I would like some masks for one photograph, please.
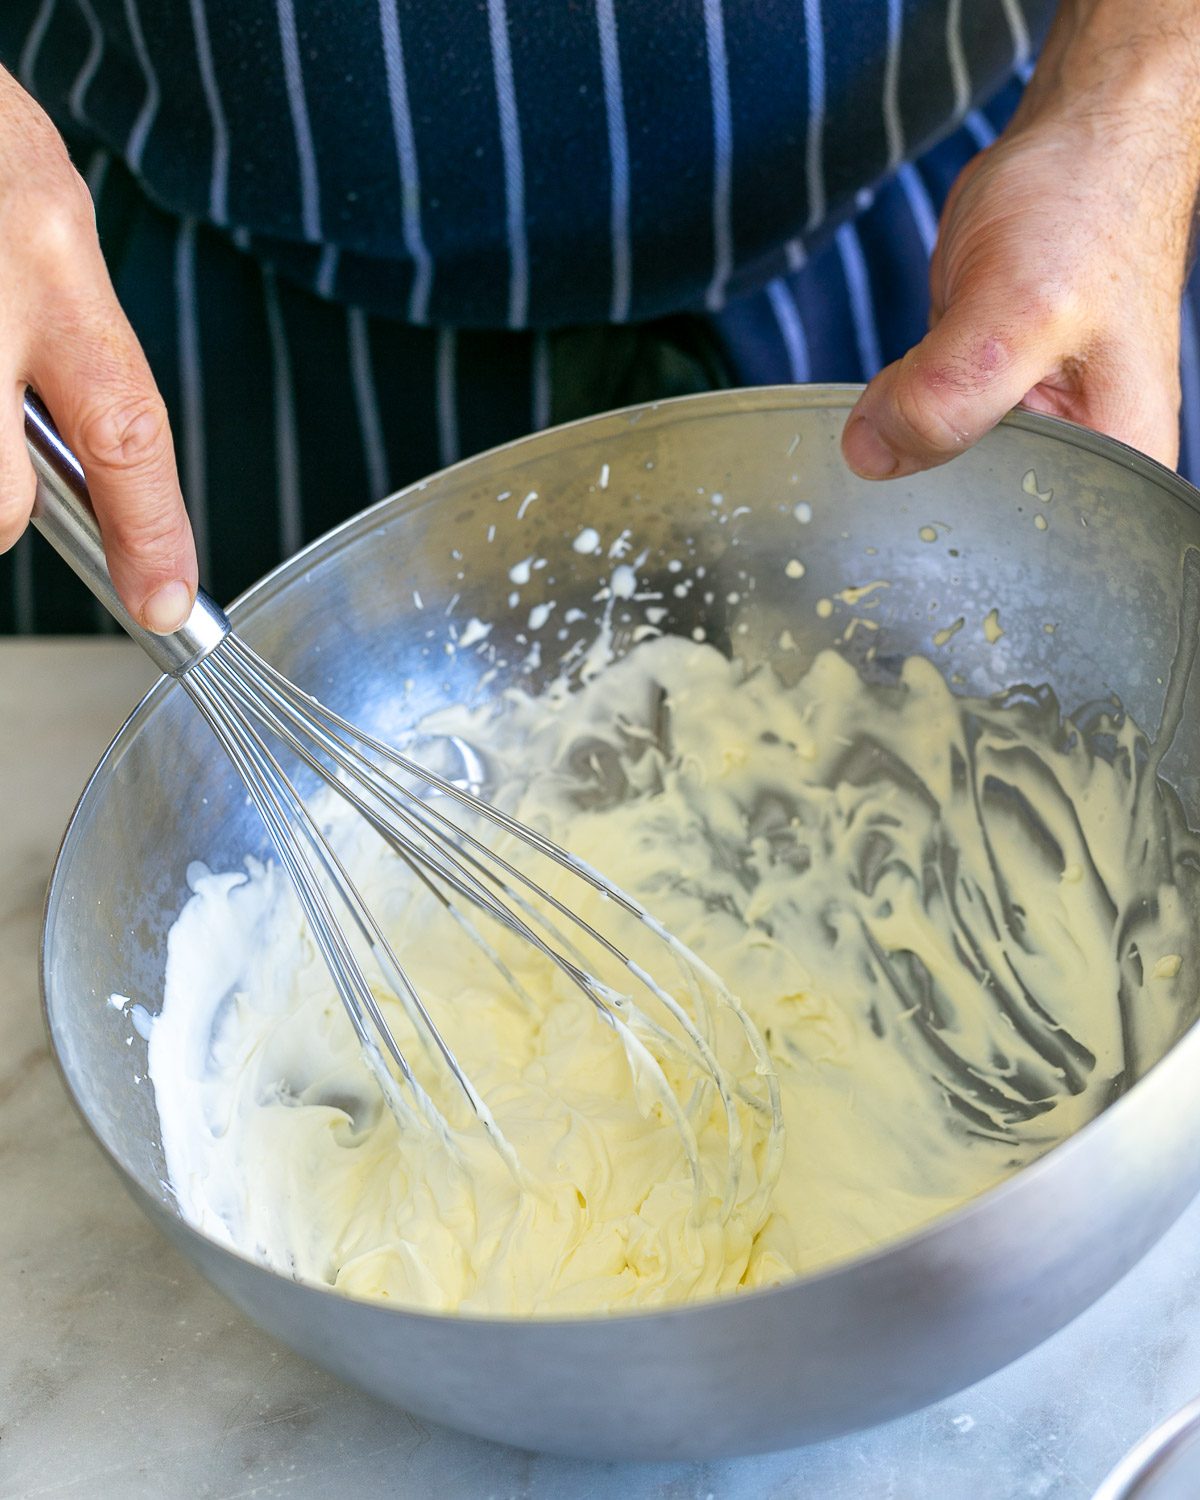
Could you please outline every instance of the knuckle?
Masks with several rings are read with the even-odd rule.
[[[169,424],[165,405],[156,392],[105,400],[84,409],[78,424],[77,438],[85,454],[93,463],[115,472],[136,472],[162,460],[169,433]]]
[[[1068,280],[1055,278],[1038,280],[1019,286],[1013,303],[1019,311],[1026,326],[1036,332],[1050,333],[1077,325],[1082,317],[1081,295],[1079,289]]]
[[[81,246],[96,236],[91,199],[85,184],[71,168],[55,185],[28,187],[21,192],[19,202],[7,207],[5,233],[8,243],[22,246],[38,267],[53,272],[61,271],[78,274]]]

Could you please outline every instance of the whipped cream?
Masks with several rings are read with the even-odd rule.
[[[428,1129],[403,1129],[383,1103],[283,874],[251,860],[241,872],[191,871],[192,895],[171,931],[164,1001],[150,1038],[150,1063],[170,1180],[184,1215],[202,1230],[284,1272],[366,1298],[500,1315],[552,1315],[675,1303],[771,1284],[858,1254],[912,1230],[996,1184],[1081,1127],[1166,1051],[1189,1019],[1196,965],[1192,926],[1200,852],[1136,725],[1111,704],[1072,722],[1046,690],[1017,689],[998,701],[955,697],[929,661],[911,657],[893,682],[866,683],[840,655],[824,651],[791,688],[765,668],[749,674],[707,645],[668,637],[644,642],[570,691],[560,682],[539,697],[512,690],[488,709],[449,708],[421,725],[421,746],[485,779],[484,793],[628,889],[738,995],[764,1037],[780,1087],[787,1144],[777,1171],[753,1109],[738,1105],[748,1140],[738,1201],[724,1219],[715,1196],[697,1209],[682,1140],[588,1000],[517,937],[481,920],[478,927],[521,990],[505,984],[485,952],[373,834],[327,795],[318,809],[411,978],[536,1186],[517,1185],[367,959],[363,965],[411,1063],[462,1133],[457,1161]],[[565,874],[539,860],[536,877],[669,983],[683,984],[663,946]],[[735,1017],[718,1007],[715,1050],[753,1095],[764,1081]],[[729,1133],[713,1096],[695,1130],[707,1180],[720,1183]],[[679,1058],[660,1059],[683,1099],[693,1083]]]

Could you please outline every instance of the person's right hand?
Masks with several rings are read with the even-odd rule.
[[[966,166],[946,201],[931,267],[931,328],[919,345],[874,377],[847,420],[842,450],[854,471],[868,479],[902,478],[945,462],[975,442],[1017,404],[1106,432],[1172,467],[1178,458],[1180,316],[1200,182],[1200,8],[1194,0],[1063,0],[1022,103],[1000,139]]]
[[[39,393],[62,436],[84,468],[115,585],[129,612],[147,628],[163,634],[178,627],[189,614],[198,582],[195,546],[181,495],[167,413],[144,354],[117,301],[99,246],[91,198],[50,119],[9,74],[0,69],[0,552],[12,547],[26,528],[34,501],[35,479],[25,445],[22,403],[27,386]]]

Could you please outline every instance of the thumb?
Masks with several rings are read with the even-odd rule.
[[[874,377],[849,416],[842,438],[843,455],[851,469],[866,479],[899,478],[943,463],[973,444],[1062,362],[1068,320],[1059,311],[1037,306],[1015,316],[1007,298],[998,299],[994,283],[978,294],[967,294],[953,302],[918,346]]]

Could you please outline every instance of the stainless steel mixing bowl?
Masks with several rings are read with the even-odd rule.
[[[888,579],[869,615],[879,630],[856,629],[843,650],[886,658],[925,652],[974,692],[1048,681],[1068,706],[1116,691],[1146,729],[1156,728],[1176,639],[1184,549],[1200,543],[1200,496],[1172,474],[1115,443],[1039,416],[1017,415],[951,466],[911,480],[871,486],[852,477],[839,460],[838,435],[854,390],[785,388],[707,395],[600,417],[544,433],[459,465],[353,519],[267,578],[236,607],[236,623],[253,645],[347,716],[390,731],[448,699],[478,693],[488,657],[452,644],[471,615],[489,622],[504,667],[484,691],[494,692],[525,662],[530,606],[554,600],[535,683],[574,640],[590,636],[596,595],[614,562],[571,545],[589,525],[609,544],[624,530],[642,593],[617,610],[620,641],[661,607],[663,629],[688,633],[699,623],[726,651],[794,673],[815,648],[840,640],[856,607],[838,602],[827,619],[814,606],[847,586]],[[528,1448],[615,1458],[722,1456],[812,1441],[901,1414],[960,1388],[1027,1351],[1085,1308],[1143,1255],[1200,1185],[1200,1029],[1192,1028],[1142,1080],[1076,1137],[980,1200],[882,1251],[778,1288],[680,1310],[544,1322],[433,1315],[361,1303],[274,1273],[213,1243],[180,1219],[166,1177],[144,1046],[106,999],[116,991],[158,1010],[167,930],[185,899],[188,861],[232,869],[267,845],[243,792],[181,690],[162,681],[134,713],[90,780],[62,845],[47,903],[42,974],[50,1033],[69,1091],[137,1202],[204,1274],[260,1325],[339,1375],[422,1416]],[[1200,738],[1193,696],[1166,770],[1200,822]],[[509,568],[543,558],[511,609]],[[979,626],[993,605],[1005,634],[990,646]],[[681,600],[672,589],[699,562],[706,577]],[[930,636],[962,615],[968,623],[940,649]],[[779,649],[786,629],[800,650]]]

